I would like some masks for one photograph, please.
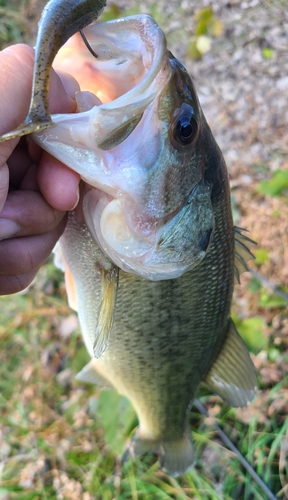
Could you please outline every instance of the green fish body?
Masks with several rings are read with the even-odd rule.
[[[217,167],[221,189],[217,186],[215,196],[212,200],[215,217],[215,234],[209,252],[197,267],[176,279],[151,281],[120,270],[116,304],[112,329],[108,345],[104,353],[96,360],[93,355],[93,345],[97,320],[94,307],[101,302],[101,269],[94,264],[99,261],[99,247],[95,243],[85,225],[78,222],[75,212],[70,214],[66,231],[61,240],[61,248],[76,286],[78,307],[70,296],[70,303],[78,311],[84,339],[93,360],[76,376],[78,380],[113,387],[131,401],[139,417],[139,428],[133,440],[128,446],[125,455],[139,455],[150,450],[158,453],[161,465],[171,475],[183,474],[194,464],[194,455],[190,432],[188,426],[189,412],[201,381],[206,379],[208,385],[232,406],[244,406],[254,397],[256,388],[255,372],[244,343],[240,338],[230,317],[231,297],[233,292],[235,231],[232,224],[227,173],[222,159]],[[251,244],[236,230],[236,250],[239,242],[242,253],[249,253],[242,246]]]

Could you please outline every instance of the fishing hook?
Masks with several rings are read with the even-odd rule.
[[[258,484],[269,500],[277,500],[276,496],[272,493],[268,487],[263,481],[252,467],[243,456],[240,452],[235,446],[226,434],[219,426],[216,422],[214,418],[210,415],[204,406],[199,399],[195,399],[194,403],[197,409],[200,413],[206,417],[209,417],[211,425],[217,433],[224,443],[231,451],[235,453],[239,461],[253,478],[256,483]]]
[[[79,31],[82,38],[87,48],[92,55],[96,58],[98,58],[98,56],[94,51],[88,41],[86,35],[85,35],[83,30],[81,28]]]
[[[288,294],[284,292],[278,287],[269,280],[263,276],[263,275],[252,269],[248,267],[248,271],[265,286],[268,288],[269,288],[276,294],[282,298],[287,302],[288,302]]]

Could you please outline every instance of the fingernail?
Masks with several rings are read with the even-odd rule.
[[[78,204],[79,202],[80,194],[79,185],[78,185],[76,193],[76,198],[77,198],[76,202],[71,209],[72,210],[74,210]]]
[[[20,228],[20,226],[15,222],[9,219],[0,218],[0,240],[9,238],[14,236],[19,232]]]

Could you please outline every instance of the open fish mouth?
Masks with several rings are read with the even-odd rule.
[[[190,97],[194,90],[192,82],[188,79],[186,71],[167,50],[165,37],[161,29],[150,16],[139,15],[128,18],[92,25],[84,30],[90,45],[98,57],[93,58],[77,35],[62,48],[55,60],[55,68],[68,71],[79,80],[81,91],[76,94],[79,112],[73,115],[53,115],[54,128],[34,134],[34,140],[54,156],[80,174],[85,184],[81,199],[83,216],[92,236],[112,262],[123,270],[153,280],[176,278],[197,265],[209,250],[214,228],[214,220],[211,201],[211,187],[204,182],[202,168],[196,156],[198,132],[201,124],[201,114],[196,96]],[[174,121],[186,127],[183,144],[176,143],[171,134],[178,129]],[[181,93],[188,81],[192,88],[182,100]],[[193,138],[189,138],[190,128]]]

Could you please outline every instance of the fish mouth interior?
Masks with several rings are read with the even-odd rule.
[[[106,104],[117,99],[128,93],[126,101],[131,103],[148,89],[157,76],[166,56],[166,40],[162,31],[153,19],[147,15],[138,15],[121,19],[90,25],[83,30],[90,46],[97,55],[97,60],[88,50],[78,32],[61,48],[56,57],[53,65],[56,70],[66,71],[74,76],[78,82],[82,91],[90,91],[100,99],[101,103]]]

